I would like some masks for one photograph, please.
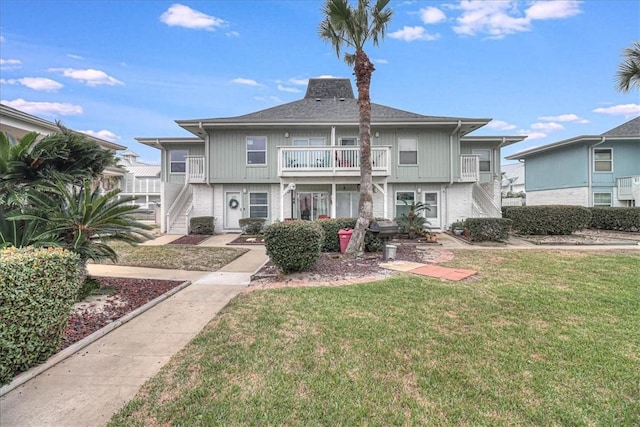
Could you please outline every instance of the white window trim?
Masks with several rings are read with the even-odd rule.
[[[338,141],[339,142],[339,146],[352,146],[352,145],[343,145],[342,142],[344,140],[355,140],[355,145],[353,145],[354,146],[360,146],[360,142],[359,137],[343,136],[344,137],[340,137]]]
[[[398,141],[398,147],[397,151],[398,155],[397,161],[398,159],[398,166],[409,167],[413,167],[418,165],[419,161],[419,151],[418,146],[419,146],[417,137],[399,137],[397,141]],[[400,141],[403,140],[411,140],[415,142],[416,163],[401,163],[400,154],[402,152],[400,148]]]
[[[592,169],[593,173],[599,173],[610,174],[614,172],[614,168],[613,159],[614,159],[613,152],[613,148],[609,147],[603,147],[605,148],[598,147],[594,147],[592,153]],[[596,150],[606,150],[610,151],[611,155],[611,159],[609,161],[611,165],[611,170],[609,171],[597,171],[595,166],[596,164]],[[602,159],[601,162],[603,162]]]
[[[294,137],[296,138],[292,138],[292,146],[296,147],[301,147],[304,145],[295,145],[296,140],[297,141],[305,141],[307,144],[303,146],[313,147],[317,147],[326,146],[327,144],[327,139],[324,137]],[[322,140],[324,144],[320,145],[312,145],[310,144],[311,140],[318,140],[318,141]]]
[[[592,203],[593,207],[612,207],[613,205],[613,196],[612,192],[602,191],[594,191],[592,194]],[[603,194],[604,194],[608,195],[610,200],[608,205],[606,204],[596,204],[595,201],[597,193],[598,195]]]
[[[174,175],[184,175],[186,174],[187,162],[187,156],[189,155],[189,151],[184,149],[171,149],[168,154],[169,166],[169,174]],[[183,151],[186,153],[183,161],[173,161],[172,158],[172,152]],[[175,163],[184,163],[185,167],[185,171],[183,172],[173,172],[172,169],[172,165]]]
[[[398,206],[405,207],[409,207],[409,205],[402,204],[399,204],[398,195],[398,193],[412,193],[413,195],[413,203],[415,204],[417,200],[416,197],[416,191],[410,190],[402,191],[404,190],[396,190],[394,196],[394,217],[398,216],[397,208]]]
[[[254,206],[266,206],[267,210],[267,216],[265,217],[252,217],[255,218],[262,218],[269,219],[269,192],[267,191],[253,191],[249,192],[248,202],[249,211],[248,213],[250,218],[251,216],[251,207]],[[252,204],[251,201],[251,195],[253,194],[266,194],[266,204]]]
[[[251,167],[266,167],[268,164],[268,140],[267,136],[257,135],[251,135],[246,137],[245,144],[245,158],[246,166]],[[253,150],[249,150],[248,141],[255,138],[264,138],[265,142],[265,146],[264,150]],[[265,160],[264,163],[249,163],[248,158],[250,152],[264,152],[265,156]]]
[[[472,154],[477,156],[478,165],[478,169],[480,167],[480,163],[481,159],[480,156],[480,152],[488,152],[489,164],[489,171],[481,171],[480,169],[480,173],[493,173],[494,171],[494,167],[493,154],[491,149],[487,148],[483,149],[472,149]]]

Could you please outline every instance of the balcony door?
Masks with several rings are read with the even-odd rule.
[[[299,192],[297,196],[298,206],[298,218],[304,220],[314,220],[318,219],[319,215],[328,216],[329,214],[329,192]]]
[[[317,150],[301,151],[295,155],[300,167],[327,167],[328,152],[324,149],[319,149]],[[293,140],[293,146],[302,147],[324,147],[326,144],[326,138],[297,138]]]

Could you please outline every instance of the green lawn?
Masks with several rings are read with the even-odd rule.
[[[119,243],[109,243],[118,255],[118,265],[157,268],[203,271],[215,271],[227,264],[248,251],[248,249],[224,247],[205,247],[186,245],[171,245],[151,246],[141,245],[135,246]]]
[[[113,418],[110,425],[332,425],[640,425],[640,257],[638,253],[613,254],[566,251],[459,251],[448,265],[478,269],[479,276],[459,283],[404,275],[373,283],[343,287],[295,288],[251,292],[235,298],[217,317]]]

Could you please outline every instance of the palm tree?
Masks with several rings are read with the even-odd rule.
[[[359,215],[351,240],[346,250],[347,254],[355,255],[363,252],[365,234],[373,215],[373,193],[371,151],[371,116],[370,83],[375,67],[364,50],[365,44],[370,41],[376,46],[384,36],[386,27],[392,16],[392,10],[386,7],[390,0],[377,0],[372,7],[369,0],[358,0],[358,5],[355,9],[348,4],[348,0],[327,0],[323,10],[325,18],[321,23],[319,29],[319,34],[321,38],[332,44],[339,58],[343,47],[352,48],[356,52],[345,52],[344,57],[345,63],[354,69],[358,91],[360,155],[360,171],[361,175],[360,186]]]
[[[632,47],[624,49],[623,54],[624,58],[624,62],[620,63],[618,67],[617,78],[617,88],[622,92],[629,92],[633,86],[634,86],[640,89],[640,42],[634,41]]]

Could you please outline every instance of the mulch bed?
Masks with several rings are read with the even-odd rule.
[[[196,245],[212,237],[211,235],[195,235],[187,235],[179,238],[169,243],[169,244],[174,245]]]
[[[62,350],[132,311],[183,283],[179,281],[123,278],[103,277],[92,277],[100,281],[102,290],[106,294],[90,298],[88,302],[84,301],[77,304],[70,318],[63,337],[63,342],[59,350]]]
[[[235,239],[226,245],[264,245],[264,240],[263,236],[251,235],[247,235],[241,234]]]

